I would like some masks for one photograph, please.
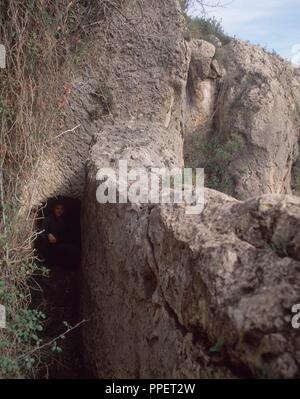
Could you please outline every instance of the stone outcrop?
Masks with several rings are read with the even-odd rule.
[[[186,217],[184,206],[155,206],[113,205],[99,206],[95,200],[95,176],[91,173],[85,199],[89,206],[84,218],[84,247],[86,255],[82,270],[84,282],[83,292],[84,315],[90,320],[85,330],[85,350],[88,368],[98,377],[155,378],[208,378],[263,377],[265,369],[269,377],[290,378],[299,377],[299,334],[291,325],[291,308],[299,299],[300,244],[300,200],[293,197],[277,196],[265,196],[242,203],[215,191],[207,190],[205,211],[200,216]],[[222,338],[225,342],[219,353],[212,354],[210,348]]]
[[[142,118],[126,120],[104,127],[97,136],[89,158],[83,217],[83,250],[85,255],[82,267],[82,298],[83,314],[89,321],[84,332],[86,367],[97,377],[135,378],[163,377],[214,378],[263,377],[264,375],[293,378],[299,376],[299,365],[296,353],[299,348],[299,340],[291,325],[291,308],[299,299],[299,245],[300,201],[293,197],[277,196],[265,196],[244,203],[212,190],[206,190],[205,210],[200,216],[186,217],[184,205],[172,206],[150,205],[99,205],[95,198],[97,169],[109,166],[117,169],[119,159],[127,159],[130,166],[182,166],[181,106],[185,111],[185,93],[191,93],[188,83],[192,73],[198,85],[210,79],[214,52],[213,46],[198,41],[195,51],[190,45],[182,46],[182,38],[173,34],[168,39],[170,47],[183,51],[171,70],[167,68],[157,71],[160,84],[154,106],[145,98],[139,105],[143,110],[144,102],[152,114],[149,120],[144,113]],[[165,108],[168,123],[156,107],[168,94],[172,112]],[[178,85],[175,98],[172,86],[173,74],[187,80],[187,85]],[[181,67],[187,53],[190,58],[192,71]],[[223,343],[218,353],[211,353],[210,348],[221,339]],[[146,94],[142,84],[138,94]],[[129,84],[127,94],[134,96]]]
[[[300,301],[300,200],[293,196],[268,194],[289,193],[291,169],[297,155],[296,145],[299,133],[297,79],[287,64],[244,42],[234,42],[216,50],[214,46],[203,41],[185,41],[186,30],[178,2],[174,0],[155,2],[133,0],[124,2],[110,14],[109,31],[102,32],[100,26],[97,39],[86,53],[91,65],[86,69],[77,71],[71,83],[72,90],[65,111],[66,131],[80,124],[80,128],[61,136],[61,147],[55,145],[40,161],[32,203],[34,207],[56,193],[82,199],[82,224],[81,307],[82,317],[88,320],[83,331],[84,357],[89,373],[99,378],[137,378],[162,377],[211,378],[269,377],[300,378],[300,336],[291,324],[291,307]],[[215,128],[225,137],[236,134],[244,138],[247,148],[230,166],[231,176],[242,167],[243,173],[235,178],[236,193],[260,196],[243,202],[213,190],[205,190],[205,209],[200,215],[186,216],[186,205],[100,204],[96,201],[97,172],[102,166],[117,169],[119,160],[128,160],[128,167],[183,167],[184,132],[189,129],[192,133],[205,126],[203,137],[211,135]]]
[[[232,159],[227,169],[234,186],[232,194],[241,198],[248,198],[252,196],[270,193],[277,194],[292,194],[291,183],[292,168],[299,155],[298,146],[300,111],[300,82],[298,70],[290,64],[274,55],[268,53],[258,46],[254,46],[242,41],[233,40],[229,44],[217,49],[215,58],[220,66],[222,77],[215,75],[215,80],[210,80],[208,84],[218,86],[216,91],[211,90],[206,100],[212,111],[205,119],[212,119],[209,125],[187,126],[187,131],[202,140],[217,136],[224,142],[232,137],[241,137],[245,143],[243,151]],[[198,92],[195,98],[199,108],[202,104],[201,96]],[[203,98],[207,92],[206,84],[201,82]],[[191,147],[190,152],[194,147],[194,140],[189,140]],[[198,75],[201,80],[203,75],[201,70]],[[201,59],[201,51],[197,50]]]
[[[197,135],[200,140],[205,140],[210,131],[215,106],[216,88],[216,78],[220,77],[222,73],[219,68],[217,60],[214,59],[216,49],[214,45],[203,40],[194,39],[190,43],[189,47],[190,53],[190,58],[189,69],[186,92],[185,111],[185,134]]]
[[[295,74],[293,67],[286,62],[265,52],[261,48],[239,41],[228,45],[220,56],[224,60],[224,64],[227,74],[223,81],[223,88],[219,101],[218,125],[224,136],[236,133],[243,136],[246,141],[245,152],[240,158],[231,165],[233,176],[236,170],[243,170],[241,176],[237,177],[236,190],[245,195],[250,196],[267,193],[282,193],[291,194],[291,175],[292,167],[298,155],[298,146],[300,111],[299,91],[300,80]],[[224,56],[226,50],[226,60]]]

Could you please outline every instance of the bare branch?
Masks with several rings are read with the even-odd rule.
[[[195,9],[199,10],[200,14],[207,15],[207,10],[211,8],[216,8],[223,7],[230,3],[232,1],[229,1],[229,3],[225,4],[223,0],[180,0],[181,5],[184,12],[186,12],[189,10],[194,11]]]

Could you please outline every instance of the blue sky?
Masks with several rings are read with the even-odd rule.
[[[226,33],[262,46],[270,50],[274,50],[285,58],[292,59],[294,63],[300,64],[300,0],[219,0],[224,5],[221,7],[207,9],[209,16],[215,16],[218,20],[222,19],[222,24]],[[193,15],[198,14],[197,9],[193,8]],[[215,1],[211,0],[211,4]]]

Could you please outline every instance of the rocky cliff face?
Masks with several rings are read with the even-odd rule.
[[[190,101],[194,110],[186,125],[188,138],[186,152],[188,158],[192,157],[194,165],[198,161],[200,167],[199,147],[194,145],[196,140],[208,141],[217,136],[221,147],[232,138],[243,141],[243,148],[228,161],[227,171],[230,182],[226,191],[242,199],[267,193],[280,194],[292,194],[291,184],[293,167],[299,156],[298,146],[300,111],[300,77],[299,70],[276,56],[266,53],[262,48],[240,41],[235,40],[215,52],[213,46],[201,41],[192,44],[193,52],[199,55],[193,57],[191,62],[194,93]],[[296,181],[298,175],[295,169]]]
[[[220,51],[220,57],[226,70],[226,75],[222,81],[222,87],[219,100],[220,105],[217,114],[217,126],[224,135],[236,134],[242,135],[245,140],[245,152],[230,165],[231,173],[235,178],[237,192],[249,196],[267,193],[282,193],[291,194],[291,173],[293,165],[298,156],[298,147],[300,112],[300,77],[299,72],[295,73],[294,67],[259,48],[243,42],[233,42]],[[239,170],[243,171],[240,175],[235,172]]]
[[[145,377],[232,378],[250,376],[300,377],[300,336],[291,326],[291,306],[299,302],[300,240],[300,200],[291,196],[269,194],[286,194],[291,192],[290,181],[292,165],[296,159],[299,130],[299,78],[296,72],[285,63],[255,47],[242,42],[233,42],[220,50],[204,41],[186,41],[184,21],[177,1],[124,1],[110,16],[109,31],[98,31],[97,39],[89,50],[90,67],[76,75],[72,82],[72,92],[65,120],[69,127],[81,125],[72,135],[65,137],[61,148],[56,148],[50,155],[55,154],[50,184],[47,180],[48,155],[41,161],[33,205],[55,194],[81,197],[83,204],[82,223],[83,257],[81,271],[81,302],[83,317],[88,320],[83,336],[86,366],[95,377]],[[201,215],[191,217],[185,215],[185,205],[101,205],[96,201],[97,171],[102,167],[118,168],[118,161],[126,158],[129,167],[184,166],[184,152],[192,151],[188,137],[208,139],[217,132],[225,141],[233,135],[243,137],[245,148],[228,163],[228,172],[233,180],[235,195],[260,196],[243,202],[213,190],[205,190],[205,208]]]
[[[84,240],[86,257],[82,271],[84,280],[83,295],[84,314],[90,321],[86,328],[84,338],[88,369],[97,377],[158,378],[209,378],[262,377],[265,369],[269,376],[293,378],[299,376],[298,354],[299,344],[298,331],[291,328],[291,306],[298,301],[300,260],[299,243],[300,201],[292,197],[276,196],[265,196],[243,204],[214,191],[206,191],[206,210],[201,216],[187,217],[183,206],[171,207],[98,206],[94,200],[95,185],[91,183],[85,197],[91,205],[85,217]],[[224,343],[219,353],[212,354],[209,349],[222,339]]]

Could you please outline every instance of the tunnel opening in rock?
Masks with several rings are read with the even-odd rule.
[[[41,355],[45,357],[47,366],[40,368],[40,378],[61,379],[61,378],[74,379],[85,377],[83,366],[82,352],[81,325],[79,306],[79,274],[81,243],[81,201],[68,197],[59,196],[47,199],[37,211],[36,225],[37,235],[35,246],[39,264],[46,269],[46,274],[37,278],[38,289],[32,293],[32,301],[45,313],[45,320],[43,334],[43,339],[45,343],[53,341],[53,345],[46,346],[46,352]],[[54,209],[59,206],[63,209],[63,214],[60,216],[63,222],[57,226],[53,226]],[[53,244],[49,243],[48,232],[56,236],[58,242]],[[62,244],[62,251],[55,251],[51,255],[51,246]],[[60,230],[63,226],[63,235]],[[44,231],[46,226],[49,231]]]
[[[79,268],[81,247],[81,230],[80,223],[81,203],[79,200],[67,197],[59,196],[50,198],[38,209],[36,226],[38,233],[35,244],[38,255],[49,268],[59,266],[66,269],[75,269]],[[62,213],[56,215],[56,211]],[[51,237],[54,241],[50,241]]]

